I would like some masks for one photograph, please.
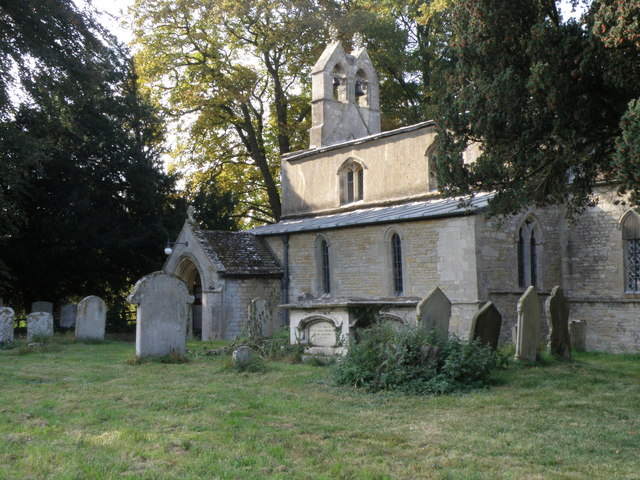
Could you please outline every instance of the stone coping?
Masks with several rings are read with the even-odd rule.
[[[280,305],[281,308],[290,309],[307,309],[330,308],[342,308],[362,306],[370,306],[377,305],[391,307],[398,307],[415,308],[421,299],[417,297],[402,297],[400,298],[332,298],[326,299],[318,298],[286,304]]]
[[[417,130],[423,128],[428,128],[436,126],[434,120],[429,120],[423,122],[367,136],[339,143],[316,148],[312,148],[289,153],[283,155],[282,159],[290,162],[313,155],[341,148],[349,147],[387,137],[401,134]]]

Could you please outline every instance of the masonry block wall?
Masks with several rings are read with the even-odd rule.
[[[518,264],[518,248],[519,230],[526,220],[535,221],[540,229],[541,236],[538,249],[536,274],[537,278],[536,289],[543,303],[554,285],[562,285],[563,260],[562,255],[564,213],[563,209],[555,207],[540,209],[533,209],[520,215],[504,218],[494,219],[481,215],[476,216],[478,270],[481,302],[492,301],[501,313],[503,317],[500,340],[502,344],[512,342],[512,330],[517,321],[517,302],[527,288],[519,285]],[[547,332],[546,322],[542,323],[541,342],[546,338]]]
[[[248,316],[248,307],[251,300],[258,297],[264,298],[268,301],[271,308],[271,314],[272,324],[271,329],[272,333],[280,327],[280,318],[278,305],[280,304],[280,280],[265,278],[225,278],[221,309],[224,320],[222,326],[221,337],[225,339],[232,339],[242,334],[242,328]]]
[[[331,280],[331,296],[346,298],[375,297],[393,297],[390,236],[394,232],[401,236],[402,242],[404,296],[422,298],[438,285],[453,302],[451,326],[465,337],[472,317],[479,305],[475,257],[475,221],[473,216],[450,218],[350,228],[296,234],[289,237],[290,286],[289,295],[292,302],[304,293],[322,296],[316,247],[317,236],[322,236],[329,244]],[[267,242],[282,262],[282,243],[279,237],[269,237]]]

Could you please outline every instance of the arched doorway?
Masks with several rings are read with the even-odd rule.
[[[192,312],[187,328],[188,336],[200,339],[202,338],[202,283],[199,271],[193,260],[188,257],[181,257],[176,265],[175,274],[183,280],[187,284],[190,294],[194,296],[194,301],[192,305]]]

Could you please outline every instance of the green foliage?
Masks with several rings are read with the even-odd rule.
[[[491,204],[493,213],[513,214],[528,206],[565,203],[571,213],[578,213],[590,204],[594,185],[605,178],[636,188],[635,177],[622,177],[611,171],[615,146],[624,129],[620,122],[631,100],[640,96],[640,67],[637,47],[627,44],[627,48],[609,48],[594,32],[594,23],[604,2],[592,2],[590,9],[580,22],[574,20],[564,21],[558,13],[557,1],[541,2],[526,0],[507,2],[492,0],[463,0],[450,3],[450,12],[453,30],[452,51],[455,67],[447,79],[447,93],[441,100],[441,116],[438,122],[438,166],[441,188],[452,196],[480,190],[498,193]],[[482,145],[479,157],[475,163],[463,162],[462,151],[474,142]]]
[[[0,78],[0,203],[0,294],[20,310],[38,299],[60,300],[81,298],[90,294],[100,295],[111,305],[127,286],[141,275],[157,269],[162,263],[162,247],[166,239],[174,236],[184,219],[185,203],[175,197],[174,179],[161,172],[160,158],[163,133],[162,121],[149,101],[138,91],[136,71],[126,51],[96,23],[90,15],[79,11],[71,0],[29,1],[0,3],[0,32],[5,40],[0,48],[1,63],[15,67],[3,71]],[[1,95],[11,84],[16,96]]]
[[[470,390],[488,385],[490,374],[502,361],[498,354],[486,346],[463,342],[455,337],[440,339],[432,332],[428,332],[422,328],[405,328],[398,331],[385,324],[378,324],[364,331],[360,343],[350,343],[346,356],[338,362],[334,370],[335,382],[341,385],[351,385],[364,388],[369,391],[390,390],[413,394],[445,394]]]
[[[248,362],[238,362],[234,363],[229,357],[229,359],[226,364],[226,369],[230,369],[239,373],[264,373],[268,371],[268,364],[263,358],[258,355],[253,355]]]
[[[145,357],[143,358],[136,355],[132,356],[126,361],[127,365],[133,365],[131,366],[142,365],[151,363],[168,364],[181,364],[188,363],[189,359],[185,356],[181,355],[175,350],[168,355],[159,357]]]

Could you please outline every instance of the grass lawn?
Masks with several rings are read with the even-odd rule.
[[[640,479],[640,356],[580,354],[570,363],[549,362],[535,367],[513,366],[496,374],[493,388],[461,396],[420,398],[394,394],[374,394],[332,386],[329,368],[273,362],[265,373],[238,373],[226,367],[226,358],[199,356],[184,364],[127,364],[134,351],[133,344],[117,342],[98,344],[64,343],[59,339],[43,351],[25,353],[24,349],[0,350],[0,479],[447,479]],[[205,344],[193,343],[192,349],[202,349]]]

